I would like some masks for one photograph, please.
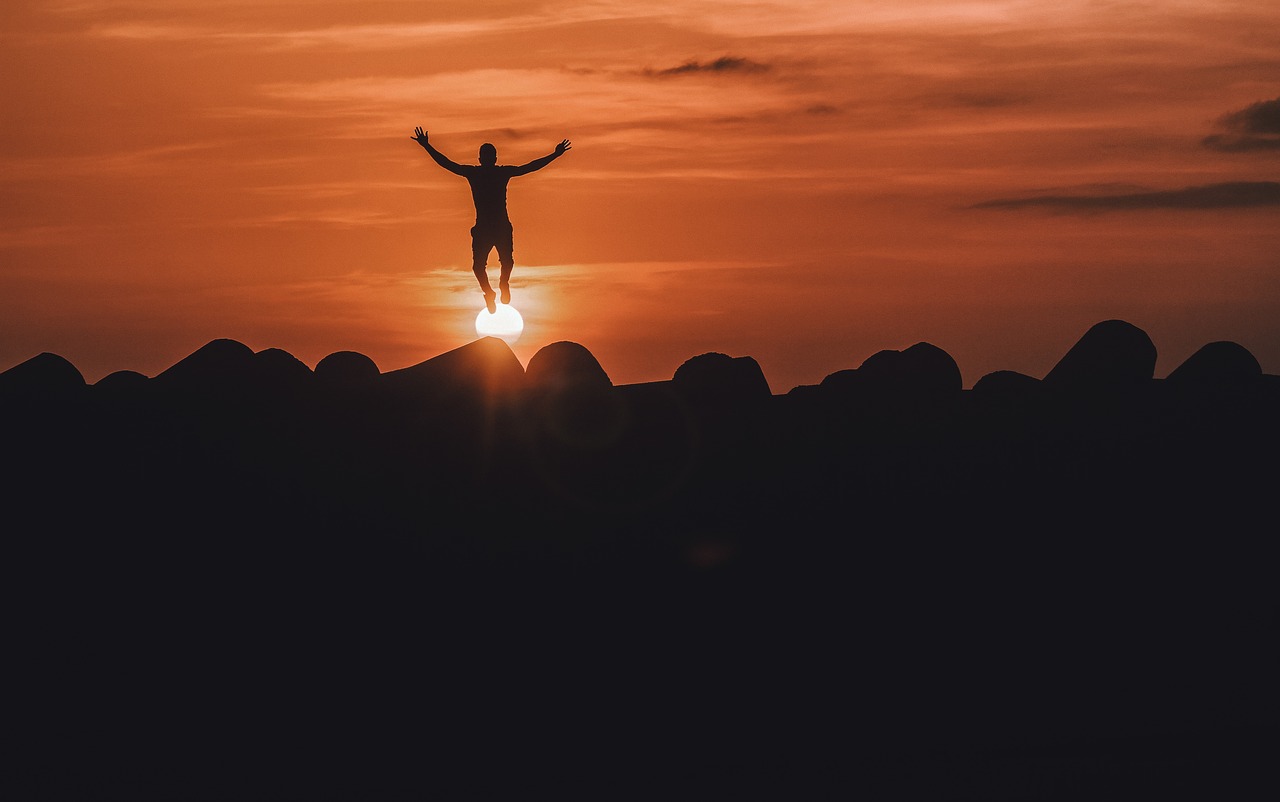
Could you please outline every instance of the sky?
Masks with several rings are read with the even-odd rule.
[[[325,0],[5,0],[0,18],[0,371],[47,350],[71,360],[91,383],[124,368],[153,376],[216,337],[288,351],[312,367],[333,351],[359,350],[387,372],[472,342],[483,299],[470,269],[469,228],[475,219],[466,182],[440,169],[410,137],[416,125],[452,160],[474,164],[480,143],[494,143],[501,163],[520,164],[547,154],[566,137],[573,149],[542,171],[513,179],[508,192],[517,261],[511,289],[526,328],[512,349],[524,363],[545,344],[568,339],[589,348],[616,385],[669,379],[685,360],[708,351],[756,358],[775,394],[860,364],[873,353],[929,341],[955,357],[966,387],[997,369],[1043,377],[1093,323],[1118,317],[1147,331],[1159,351],[1156,376],[1165,376],[1205,343],[1228,339],[1249,348],[1267,373],[1280,373],[1280,3],[1254,2],[683,0],[348,2]]]

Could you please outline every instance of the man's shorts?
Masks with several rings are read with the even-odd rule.
[[[497,248],[500,265],[508,266],[513,264],[513,226],[509,223],[494,225],[478,225],[471,227],[473,259],[473,267],[481,267],[486,264],[489,252],[493,249]]]

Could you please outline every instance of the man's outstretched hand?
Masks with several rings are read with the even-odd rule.
[[[426,147],[428,143],[428,134],[420,126],[415,128],[414,134],[411,138],[418,142],[421,146]]]
[[[564,139],[554,148],[554,155],[558,157],[571,148],[570,140]]]

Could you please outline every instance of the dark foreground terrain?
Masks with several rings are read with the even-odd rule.
[[[589,351],[573,342],[547,345],[524,368],[501,340],[483,339],[410,368],[382,373],[366,356],[338,351],[312,369],[285,353],[218,339],[154,378],[122,370],[89,387],[67,360],[45,353],[0,374],[7,685],[15,799],[667,799],[1275,799],[1280,621],[1276,500],[1280,466],[1280,381],[1236,343],[1211,343],[1164,379],[1154,379],[1155,347],[1143,332],[1119,320],[1093,326],[1044,379],[998,371],[965,390],[952,357],[929,343],[878,354],[817,384],[775,396],[752,358],[709,353],[689,359],[668,382],[615,387]]]

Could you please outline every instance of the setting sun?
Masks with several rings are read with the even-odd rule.
[[[522,316],[512,305],[498,303],[494,313],[490,313],[485,309],[481,309],[476,318],[475,325],[476,333],[480,336],[493,336],[504,340],[509,345],[514,344],[521,336],[524,326]]]

